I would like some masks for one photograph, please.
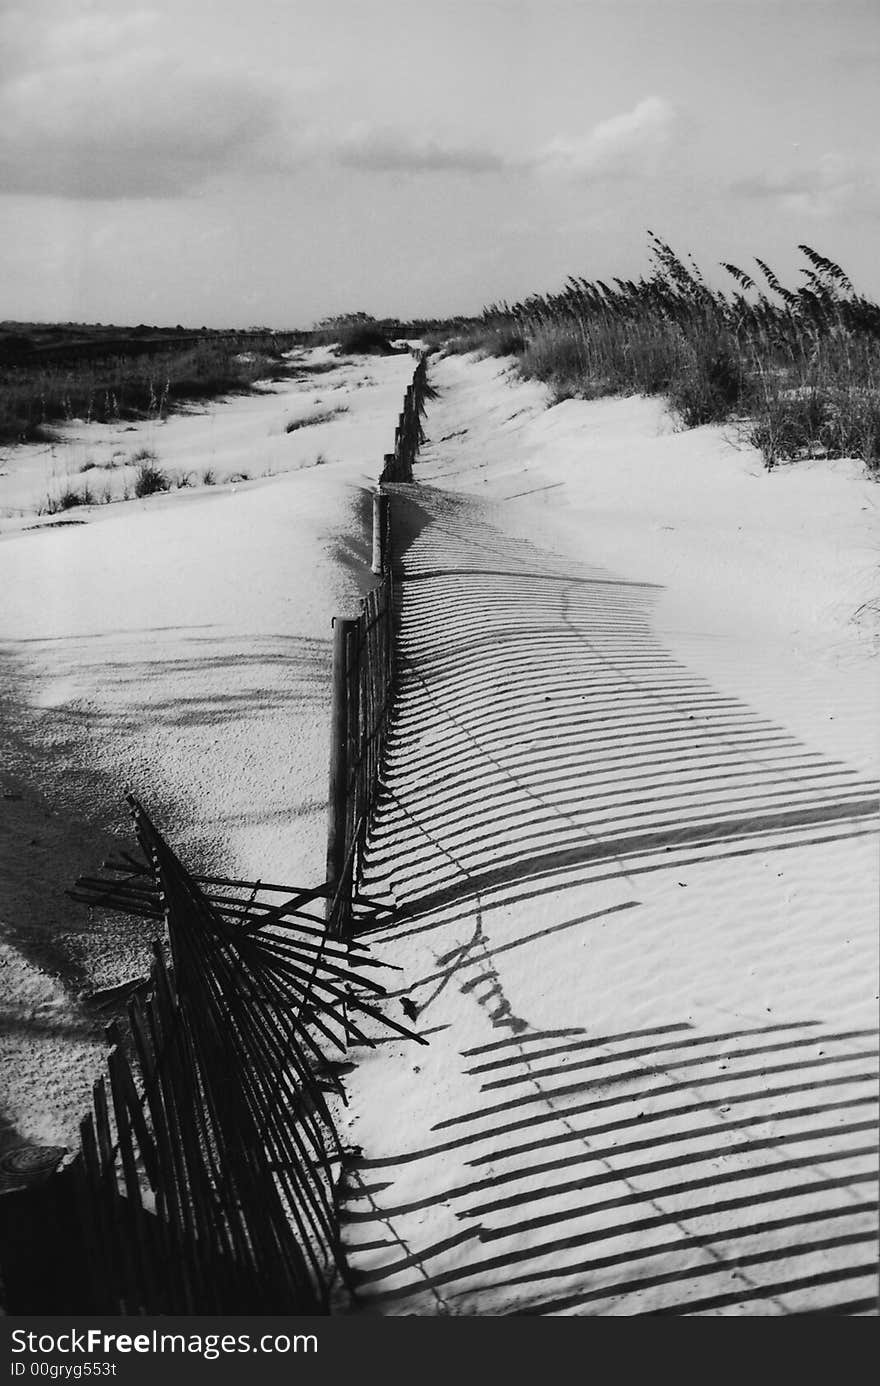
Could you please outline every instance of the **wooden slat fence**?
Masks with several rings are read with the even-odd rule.
[[[428,395],[427,372],[427,353],[421,352],[411,382],[407,389],[395,434],[394,452],[385,455],[381,482],[413,482],[412,468],[419,448],[424,439],[421,421],[425,412],[425,402]]]
[[[359,893],[370,820],[379,788],[394,681],[394,591],[391,520],[388,497],[379,495],[373,509],[373,571],[381,575],[381,582],[365,597],[360,615],[351,619],[337,618],[334,624],[333,698],[327,866],[330,932],[336,939],[351,940],[355,930],[357,906],[370,905]],[[430,389],[427,379],[427,353],[421,352],[408,390],[395,435],[395,452],[386,455],[379,488],[386,482],[412,482],[412,464],[424,437],[421,423]]]
[[[349,940],[353,935],[354,907],[359,901],[358,889],[370,817],[378,790],[393,684],[393,577],[389,570],[379,585],[365,597],[361,614],[352,620],[337,618],[334,624],[333,719],[328,847],[329,929],[334,938]]]
[[[345,1158],[327,1097],[343,1090],[321,1047],[325,1042],[343,1051],[350,1041],[371,1045],[375,1024],[413,1038],[412,1032],[381,1014],[375,1004],[385,992],[370,973],[379,966],[362,946],[342,947],[332,941],[322,920],[306,925],[301,892],[276,904],[256,889],[206,893],[182,865],[137,800],[129,799],[144,863],[128,858],[129,878],[104,891],[102,902],[116,909],[121,898],[150,918],[159,904],[168,929],[170,962],[157,942],[146,997],[131,997],[127,1025],[109,1025],[107,1071],[94,1085],[92,1109],[80,1123],[81,1148],[56,1177],[66,1191],[64,1246],[41,1248],[77,1267],[58,1312],[126,1314],[327,1313],[333,1293],[350,1288],[337,1225],[336,1189]]]

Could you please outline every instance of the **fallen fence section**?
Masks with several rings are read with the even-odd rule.
[[[325,1040],[343,1052],[350,1041],[371,1045],[370,1022],[415,1039],[411,1031],[382,1015],[374,1003],[385,994],[370,972],[379,966],[360,945],[343,948],[330,941],[324,922],[306,923],[302,891],[276,905],[251,894],[207,892],[187,872],[136,799],[129,799],[145,863],[128,858],[128,878],[97,893],[113,909],[119,897],[150,918],[159,902],[168,930],[172,966],[157,942],[146,996],[132,995],[126,1025],[110,1024],[107,1072],[94,1084],[92,1109],[81,1122],[79,1151],[23,1201],[0,1208],[10,1226],[13,1265],[2,1259],[10,1312],[142,1314],[328,1313],[332,1295],[350,1288],[337,1226],[336,1191],[345,1156],[328,1104],[329,1093],[343,1094],[338,1077],[319,1046]],[[56,1274],[55,1302],[27,1300],[38,1280],[32,1268],[35,1254],[68,1271]],[[20,1236],[23,1215],[46,1239],[36,1247]]]
[[[421,424],[429,391],[425,353],[420,353],[395,434],[395,451],[387,455],[373,506],[372,570],[382,581],[365,597],[359,617],[334,620],[334,637],[327,868],[329,906],[327,923],[332,937],[349,941],[354,934],[358,910],[371,905],[359,893],[368,829],[380,782],[394,683],[394,584],[390,557],[391,533],[389,498],[380,490],[384,482],[411,482],[413,463],[424,436]]]

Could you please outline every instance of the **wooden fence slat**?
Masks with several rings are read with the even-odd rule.
[[[193,1305],[204,1309],[206,1288],[203,1249],[203,1244],[198,1234],[198,1222],[186,1141],[181,1132],[181,1113],[176,1099],[174,1074],[178,1064],[184,1061],[177,1018],[174,1014],[163,1013],[163,990],[159,978],[159,964],[154,960],[153,973],[155,987],[146,1007],[146,1020],[153,1051],[157,1058],[157,1075],[161,1088],[174,1174],[175,1194],[179,1209],[182,1227],[181,1256],[185,1263],[184,1273],[189,1284]],[[157,946],[155,951],[161,958],[161,951]]]
[[[155,1136],[157,1171],[153,1186],[169,1278],[176,1289],[173,1304],[186,1306],[186,1312],[194,1313],[196,1303],[187,1257],[180,1252],[186,1243],[178,1169],[172,1153],[159,1070],[151,1037],[140,1001],[136,996],[128,1004],[129,1023],[144,1081],[145,1096]]]
[[[146,1312],[150,1304],[161,1304],[164,1299],[162,1278],[157,1274],[155,1250],[143,1203],[134,1136],[134,1128],[128,1097],[132,1081],[127,1059],[120,1046],[114,1042],[107,1057],[108,1070],[126,1197],[121,1201],[122,1217],[128,1235],[129,1263],[134,1273],[133,1286],[138,1312]]]

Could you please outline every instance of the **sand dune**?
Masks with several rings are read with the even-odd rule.
[[[377,954],[403,967],[397,997],[415,1001],[428,1050],[385,1041],[356,1059],[343,1126],[363,1153],[346,1189],[345,1233],[365,1310],[389,1314],[865,1313],[873,1306],[876,1223],[876,636],[875,489],[847,462],[762,472],[758,458],[714,428],[676,435],[655,400],[548,403],[542,386],[518,381],[498,362],[451,358],[432,367],[437,389],[416,486],[394,492],[401,586],[401,676],[385,784],[370,845],[368,888],[396,904],[395,922],[372,936]],[[145,440],[169,469],[212,470],[220,484],[79,511],[61,528],[33,515],[55,462],[44,450],[23,451],[10,484],[0,555],[6,732],[3,910],[2,1141],[71,1141],[103,1045],[84,995],[142,969],[153,927],[122,920],[90,921],[65,903],[62,889],[128,832],[122,792],[137,789],[189,863],[298,883],[323,877],[331,616],[352,608],[369,578],[366,511],[412,362],[391,358],[341,369],[334,395],[346,411],[287,433],[287,425],[327,406],[326,375],[171,421]],[[88,429],[70,447],[111,460],[120,439]]]
[[[431,421],[435,444],[418,470],[426,482],[394,500],[402,529],[401,682],[385,788],[373,837],[367,889],[394,894],[398,922],[374,936],[381,954],[402,965],[431,1047],[426,1057],[389,1044],[364,1057],[354,1078],[353,1140],[364,1149],[345,1212],[365,1309],[393,1314],[856,1313],[874,1308],[876,1213],[876,763],[868,688],[875,682],[861,631],[843,632],[814,608],[812,638],[797,628],[802,656],[816,658],[818,693],[801,690],[786,657],[774,661],[774,642],[811,603],[815,583],[791,564],[796,540],[820,574],[846,562],[794,475],[770,480],[714,433],[651,437],[641,402],[566,407],[567,426],[536,410],[524,387],[495,386],[493,419],[481,408],[498,366],[447,361],[434,372],[443,393]],[[727,558],[719,527],[749,521],[719,503],[720,492],[763,488],[761,528],[791,533],[729,592],[713,628],[710,593]],[[695,525],[688,562],[649,537],[668,518]],[[844,513],[870,494],[849,476],[820,479]],[[651,510],[655,475],[677,487]],[[838,733],[822,724],[830,706],[848,725]]]

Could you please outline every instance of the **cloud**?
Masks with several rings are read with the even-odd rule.
[[[506,163],[501,155],[489,149],[476,146],[456,146],[431,137],[410,135],[388,129],[359,125],[334,141],[330,148],[331,157],[344,166],[363,169],[368,171],[428,173],[441,172],[485,173],[503,169]]]
[[[77,14],[67,15],[43,32],[41,47],[47,61],[59,63],[70,61],[72,56],[81,59],[87,56],[95,60],[102,60],[117,54],[125,48],[155,37],[160,30],[160,17],[156,11],[144,8],[124,13],[96,10],[89,8]]]
[[[0,12],[0,186],[8,193],[51,195],[71,199],[177,198],[197,192],[208,180],[245,173],[291,174],[306,167],[335,167],[370,174],[479,177],[507,173],[553,172],[582,179],[633,175],[653,166],[672,138],[677,118],[670,103],[652,96],[629,112],[606,120],[581,137],[556,139],[535,153],[510,155],[479,141],[459,142],[439,134],[361,123],[343,130],[308,123],[295,109],[310,74],[286,73],[283,87],[257,74],[177,50],[173,32],[161,15],[147,7],[119,10],[85,0],[67,0],[52,12],[39,0]]]
[[[648,97],[637,104],[632,111],[601,121],[584,135],[572,137],[558,136],[543,147],[528,162],[538,170],[574,178],[593,179],[631,176],[650,171],[662,154],[671,144],[679,123],[677,112],[669,101],[656,97]]]
[[[308,126],[294,112],[294,98],[315,85],[316,74],[286,73],[284,86],[177,53],[160,15],[146,7],[121,13],[86,5],[71,14],[69,8],[51,22],[19,7],[0,17],[0,46],[7,59],[0,68],[0,184],[7,193],[45,194],[72,199],[172,198],[190,194],[214,176],[246,171],[289,173],[308,165],[335,165],[368,173],[481,174],[504,168],[504,157],[487,148],[457,145],[432,136],[361,124],[337,133]]]
[[[512,156],[478,143],[467,145],[451,143],[440,138],[361,123],[344,132],[301,131],[291,148],[293,159],[322,161],[368,172],[398,172],[431,174],[451,172],[476,175],[509,171],[530,173],[547,171],[577,177],[609,177],[636,174],[655,164],[662,151],[669,145],[678,126],[678,116],[669,101],[648,97],[630,112],[601,121],[588,134],[574,138],[558,137],[536,152]]]
[[[731,193],[751,200],[768,202],[788,212],[816,217],[826,217],[848,211],[880,216],[880,165],[872,165],[847,156],[831,153],[814,162],[802,164],[779,171],[761,173],[734,181],[729,185]]]
[[[240,162],[279,123],[279,94],[250,76],[180,59],[166,44],[156,15],[146,9],[119,15],[90,9],[53,25],[28,26],[20,11],[9,14],[0,38],[15,48],[17,61],[0,74],[0,183],[7,192],[40,193],[72,198],[124,198],[180,195]]]

